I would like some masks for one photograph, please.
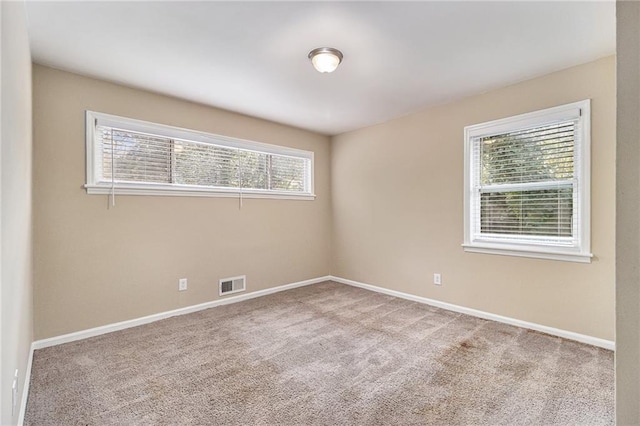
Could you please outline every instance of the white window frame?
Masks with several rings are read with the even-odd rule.
[[[590,263],[593,256],[590,250],[590,182],[590,99],[582,101],[465,127],[464,132],[464,154],[465,158],[464,169],[464,251],[469,252]],[[574,184],[577,189],[573,207],[578,219],[577,239],[575,244],[567,245],[545,242],[542,238],[512,237],[493,238],[487,234],[483,235],[473,227],[480,223],[473,217],[474,211],[480,214],[480,209],[474,209],[480,197],[478,188],[474,188],[474,177],[480,164],[474,164],[473,155],[474,143],[481,138],[575,119],[579,119],[576,128],[578,136],[574,146]]]
[[[241,194],[242,198],[265,198],[307,200],[315,200],[314,185],[314,153],[309,151],[229,137],[124,117],[86,110],[86,182],[84,186],[88,194],[143,195],[174,196],[225,197],[237,197]],[[308,173],[305,179],[305,191],[296,192],[259,189],[211,187],[206,187],[191,185],[119,182],[115,184],[100,179],[99,175],[101,155],[96,146],[96,128],[97,124],[168,138],[185,140],[253,151],[269,154],[289,156],[305,159],[309,161]]]

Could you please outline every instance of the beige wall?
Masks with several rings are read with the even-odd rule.
[[[31,272],[31,236],[32,216],[31,193],[32,150],[31,133],[31,61],[28,43],[24,2],[0,2],[1,26],[1,131],[1,172],[0,245],[2,249],[0,266],[1,274],[0,308],[1,316],[0,425],[17,424],[33,329],[32,281]],[[19,369],[19,390],[16,411],[12,416],[12,399],[11,388],[15,369]]]
[[[615,60],[611,57],[333,138],[331,145],[326,137],[240,115],[34,65],[34,166],[36,339],[43,338],[216,299],[217,278],[247,273],[250,291],[329,274],[606,339],[614,339],[615,107]],[[462,252],[463,126],[569,102],[592,98],[592,265],[467,253]],[[84,143],[83,111],[87,109],[316,151],[316,201],[246,200],[241,211],[235,199],[120,196],[115,209],[107,210],[106,196],[88,196],[84,190]],[[633,10],[618,17],[618,48],[627,59],[618,63],[618,92],[630,95],[619,103],[619,179],[618,198],[618,249],[630,255],[618,258],[617,401],[619,424],[638,423],[639,306],[638,273],[638,160],[637,127],[639,106],[637,4]],[[9,381],[10,358],[22,367],[30,336],[29,280],[24,252],[19,266],[2,259],[2,383]],[[17,153],[6,154],[6,120],[3,112],[2,218],[20,211],[22,228],[30,210],[22,202],[5,214],[10,185],[28,192],[28,175],[19,184],[10,170],[28,170],[29,137],[24,127],[12,127],[22,140]],[[3,40],[3,88],[12,87],[5,79],[26,75],[24,59],[7,66],[6,36]],[[19,105],[18,113],[28,111],[28,83],[22,80],[18,96],[2,93],[2,107]],[[5,275],[18,270],[23,284],[9,288]],[[177,278],[189,277],[189,291],[177,293]],[[432,285],[432,273],[443,273],[443,287]],[[2,397],[2,423],[6,423],[7,392]],[[25,247],[26,228],[13,235]],[[7,3],[3,3],[3,35],[7,26]],[[20,319],[7,327],[10,313]],[[15,28],[22,20],[9,19]],[[17,299],[23,308],[11,308]]]
[[[617,425],[640,425],[640,331],[640,139],[640,2],[618,1],[617,6],[617,171],[616,276],[616,405]]]
[[[615,101],[615,58],[609,57],[600,60],[377,125],[335,137],[332,143],[333,255],[333,275],[522,320],[610,340],[614,339]],[[580,100],[592,98],[592,252],[596,255],[591,264],[585,264],[463,252],[463,130],[465,126]],[[433,285],[433,273],[441,273],[443,284],[440,288]]]
[[[249,117],[35,65],[34,70],[34,185],[35,338],[40,339],[183,307],[217,299],[218,279],[246,274],[249,292],[330,274],[330,142],[328,137]],[[82,186],[85,182],[84,113],[86,109],[268,143],[315,151],[315,191],[318,197],[313,201],[260,199],[245,199],[241,210],[237,198],[117,196],[115,209],[107,209],[107,196],[87,195]],[[188,277],[189,290],[178,293],[178,278]]]

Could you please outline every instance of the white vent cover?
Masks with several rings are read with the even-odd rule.
[[[220,279],[219,284],[219,296],[245,291],[246,287],[246,276],[239,276],[235,277]]]

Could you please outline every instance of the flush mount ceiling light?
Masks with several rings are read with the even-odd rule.
[[[339,50],[329,47],[322,47],[311,50],[308,55],[308,56],[316,70],[321,73],[329,73],[334,71],[342,61],[344,55]]]

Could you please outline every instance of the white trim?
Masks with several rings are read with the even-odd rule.
[[[555,328],[489,313],[444,302],[405,293],[334,276],[325,276],[316,278],[222,299],[134,319],[32,342],[28,361],[18,422],[18,426],[23,425],[28,397],[34,351],[48,347],[80,340],[157,321],[175,316],[187,314],[210,308],[239,302],[291,289],[327,281],[331,281],[429,305],[447,310],[537,331],[611,350],[615,350],[615,342]]]
[[[588,98],[587,100],[580,101],[526,113],[469,126],[464,130],[469,129],[472,137],[484,137],[512,131],[516,128],[526,129],[542,125],[546,125],[575,119],[576,116],[580,116],[586,103],[591,102]],[[586,108],[589,108],[587,104]]]
[[[314,188],[314,152],[290,147],[246,140],[189,129],[86,110],[85,116],[86,175],[85,186],[88,194],[107,194],[132,195],[187,196],[214,197],[236,197],[241,193],[243,198],[267,198],[299,200],[311,200],[315,199]],[[98,172],[102,153],[95,149],[95,133],[96,125],[102,125],[120,129],[149,134],[171,139],[187,141],[191,143],[203,144],[296,158],[303,160],[308,164],[304,191],[278,191],[237,188],[220,188],[170,184],[136,183],[123,183],[108,181],[102,181]]]
[[[167,196],[216,197],[237,198],[241,192],[235,189],[231,190],[212,190],[211,188],[185,187],[180,187],[176,186],[170,187],[154,186],[150,184],[130,184],[118,183],[112,190],[112,186],[107,184],[101,184],[83,185],[89,194],[111,194],[112,192],[118,195],[144,195]],[[242,198],[267,199],[308,200],[315,200],[315,194],[288,192],[260,192],[257,190],[248,190],[242,189]]]
[[[531,258],[553,260],[574,262],[581,263],[590,263],[594,254],[588,253],[575,253],[559,251],[555,251],[547,248],[551,245],[541,247],[531,246],[518,246],[514,244],[504,244],[488,243],[486,244],[478,243],[468,245],[463,243],[464,252],[477,253],[511,256]]]
[[[35,348],[32,342],[30,349],[23,387],[22,393],[22,397],[17,425],[18,426],[23,426],[26,413],[26,409],[29,392],[32,367],[33,357]]]
[[[330,280],[331,276],[325,276],[266,289],[240,295],[212,301],[138,318],[62,335],[33,342],[32,349],[39,349],[93,337],[112,332],[138,326],[175,316],[187,314],[218,306],[235,303],[283,291]]]
[[[615,343],[611,341],[560,329],[503,316],[436,300],[401,292],[363,283],[357,281],[331,276],[330,280],[340,283],[388,295],[405,299],[472,316],[524,328],[538,331],[559,337],[580,342],[599,347],[611,350],[615,350]]]
[[[542,332],[552,335],[608,349],[615,350],[615,343],[612,341],[516,319],[440,301],[397,291],[334,276],[324,276],[240,295],[212,301],[138,318],[80,331],[33,342],[29,361],[28,374],[30,374],[32,352],[35,350],[88,338],[153,322],[174,316],[182,315],[210,308],[239,302],[295,288],[314,284],[326,281],[332,281],[425,304],[456,312]]]
[[[97,161],[95,158],[94,147],[95,119],[91,111],[85,111],[85,144],[86,156],[85,165],[86,173],[85,182],[88,184],[96,181],[95,174],[95,165]]]
[[[186,140],[211,145],[236,148],[253,151],[258,151],[273,154],[312,159],[312,152],[300,149],[278,145],[246,140],[238,138],[214,134],[191,129],[184,128],[109,114],[86,110],[86,118],[87,126],[95,128],[95,123],[109,127],[136,132],[150,134],[173,139]],[[93,129],[90,134],[88,131],[86,135],[93,136]]]
[[[587,99],[581,101],[464,127],[464,239],[463,246],[465,252],[504,255],[585,263],[590,263],[592,258],[590,240],[590,196],[591,162],[590,158],[591,134],[591,100]],[[575,145],[574,157],[575,165],[574,171],[579,180],[575,182],[575,198],[574,213],[578,219],[574,244],[564,248],[556,242],[545,244],[543,237],[535,244],[526,244],[527,240],[516,235],[502,238],[492,238],[487,235],[476,235],[472,216],[477,209],[474,182],[473,143],[479,138],[506,132],[578,119],[577,130],[579,143]],[[544,187],[548,183],[526,183],[528,184],[492,185],[485,189],[494,191],[511,190],[525,187],[529,189]],[[560,181],[553,184],[564,186],[569,182]]]

